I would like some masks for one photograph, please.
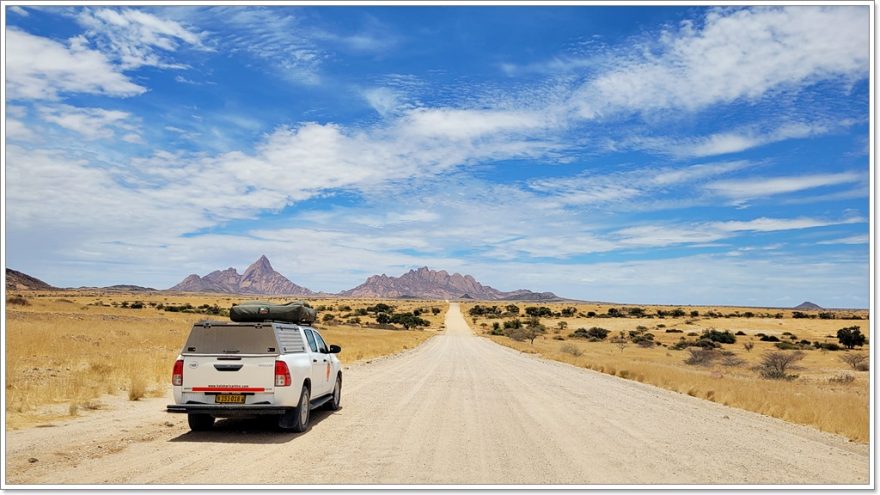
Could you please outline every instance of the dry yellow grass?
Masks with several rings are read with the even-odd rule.
[[[180,295],[75,291],[20,292],[31,303],[27,305],[7,304],[6,349],[6,425],[17,427],[69,415],[74,416],[83,410],[101,407],[98,398],[104,394],[124,394],[131,400],[164,394],[169,385],[171,367],[193,323],[205,319],[226,319],[221,316],[163,311],[153,306],[158,304],[179,306],[188,303],[196,307],[205,304],[228,308],[233,303],[248,298],[222,295]],[[433,324],[428,329],[410,331],[386,330],[345,325],[329,326],[320,323],[321,314],[332,312],[340,316],[347,312],[331,311],[319,313],[319,321],[316,325],[329,343],[340,345],[344,351],[338,356],[345,364],[411,349],[437,332],[446,307],[435,305],[444,309],[437,315],[423,315]],[[379,301],[310,300],[313,306],[323,305],[365,307]],[[427,306],[423,301],[384,301],[404,311]],[[121,304],[137,301],[145,303],[142,309],[122,308]]]
[[[868,320],[840,320],[792,319],[790,311],[744,308],[684,308],[688,313],[695,309],[702,313],[713,309],[724,314],[740,311],[784,313],[783,318],[637,318],[540,318],[548,332],[536,338],[533,344],[515,341],[503,336],[486,336],[500,344],[578,366],[661,387],[681,393],[764,414],[846,436],[855,441],[866,442],[869,437],[869,373],[855,371],[839,359],[843,352],[807,350],[794,381],[761,380],[751,369],[766,351],[779,351],[772,343],[760,341],[754,334],[763,333],[783,338],[786,331],[801,339],[837,342],[837,338],[827,338],[839,328],[858,325],[866,335],[870,332]],[[723,366],[720,362],[709,367],[691,366],[683,362],[690,354],[685,350],[678,351],[667,348],[683,337],[694,340],[688,333],[699,333],[708,328],[746,332],[745,336],[738,336],[736,343],[722,346],[746,362],[737,366]],[[596,326],[611,330],[609,339],[622,330],[626,332],[643,326],[667,347],[642,348],[629,342],[623,350],[611,342],[592,342],[568,337],[576,328],[590,328]],[[518,303],[521,311],[527,306],[549,306],[554,312],[574,305],[584,315],[589,311],[604,315],[610,307],[582,304],[558,304]],[[493,324],[510,318],[493,319],[468,317],[478,335]],[[855,378],[851,383],[835,383],[829,379],[847,373]],[[749,352],[742,346],[746,342],[754,342],[754,348]],[[666,329],[680,329],[684,333],[666,333]],[[642,306],[652,314],[658,307]],[[564,331],[557,326],[560,320],[566,323]],[[475,303],[462,306],[464,312],[473,307]],[[572,346],[564,353],[563,345]],[[867,347],[859,352],[868,353]]]

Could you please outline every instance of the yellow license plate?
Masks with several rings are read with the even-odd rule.
[[[215,396],[215,403],[232,404],[244,404],[246,396],[244,395],[239,395],[221,394]]]

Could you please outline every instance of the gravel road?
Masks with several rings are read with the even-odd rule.
[[[472,334],[455,303],[446,314],[446,332],[403,354],[349,367],[344,371],[343,408],[335,413],[315,412],[311,429],[303,434],[278,433],[256,420],[227,420],[218,422],[215,431],[194,433],[187,429],[184,416],[164,413],[167,398],[130,402],[123,400],[57,426],[8,431],[6,449],[7,484],[658,484],[868,484],[869,448],[833,435],[634,382],[538,358],[509,349]]]

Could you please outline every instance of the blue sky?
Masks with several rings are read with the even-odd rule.
[[[333,292],[353,287],[375,272],[397,275],[418,266],[467,273],[501,290],[528,288],[580,299],[641,303],[793,306],[807,299],[827,307],[867,307],[869,295],[869,10],[868,6],[652,7],[474,7],[6,6],[5,241],[6,265],[60,286],[135,284],[167,289],[188,274],[245,266],[264,253],[287,278],[312,289]]]

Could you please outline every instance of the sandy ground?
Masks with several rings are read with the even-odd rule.
[[[446,318],[447,331],[409,352],[345,369],[342,410],[314,413],[311,430],[303,434],[278,433],[257,420],[223,420],[212,432],[190,433],[183,416],[163,412],[168,399],[120,401],[67,422],[8,432],[5,459],[8,484],[464,484],[868,484],[869,447],[812,429],[514,351],[472,335],[456,304],[452,304]]]

